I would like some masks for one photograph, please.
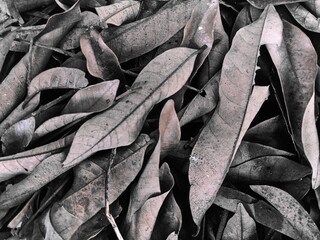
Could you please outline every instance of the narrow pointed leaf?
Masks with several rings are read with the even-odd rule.
[[[32,79],[31,83],[28,87],[28,93],[24,103],[28,103],[31,98],[39,92],[44,90],[53,89],[77,89],[85,87],[88,85],[88,81],[85,77],[85,73],[82,71],[77,69],[58,67],[44,71]]]
[[[0,70],[1,70],[6,56],[10,49],[10,47],[16,35],[16,33],[15,31],[11,31],[1,40],[0,41]]]
[[[191,73],[196,56],[198,52],[196,50],[185,48],[175,48],[160,55],[149,63],[141,72],[132,86],[132,91],[125,97],[120,100],[111,108],[89,120],[81,126],[76,135],[67,158],[63,165],[74,165],[80,162],[97,151],[104,150],[131,144],[137,137],[141,129],[147,115],[154,105],[178,91],[186,82]]]
[[[280,5],[290,3],[303,2],[303,0],[269,0],[265,1],[257,0],[246,0],[255,7],[261,9],[263,9],[267,7],[267,5],[271,4],[274,5]]]
[[[311,218],[307,211],[301,206],[297,200],[296,200],[290,195],[284,191],[274,187],[265,185],[256,185],[251,187],[251,189],[256,192],[263,197],[269,202],[287,219],[297,231],[297,235],[302,239],[320,239],[320,234],[319,230],[314,222]]]
[[[312,12],[316,17],[320,17],[320,1],[318,0],[310,0],[303,3],[309,8],[309,10],[310,8]]]
[[[190,16],[193,9],[200,0],[191,0],[183,1],[179,0],[177,1],[171,1],[167,4],[155,14],[151,16],[132,23],[121,26],[115,29],[106,29],[101,32],[103,38],[107,45],[111,48],[118,58],[121,63],[137,57],[150,51],[160,45],[164,43],[177,32],[184,27]]]
[[[191,185],[190,192],[190,202],[193,218],[198,227],[205,213],[212,203],[225,177],[229,167],[243,136],[255,115],[250,109],[246,115],[246,113],[254,81],[257,61],[260,45],[275,42],[274,38],[270,38],[270,36],[277,36],[275,26],[281,21],[273,6],[269,6],[257,21],[237,32],[230,50],[226,56],[222,67],[219,90],[220,101],[210,121],[202,131],[190,157],[189,180]],[[247,121],[244,120],[247,114]]]

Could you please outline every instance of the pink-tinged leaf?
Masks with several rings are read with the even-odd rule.
[[[313,46],[309,38],[298,28],[287,22],[283,22],[279,27],[283,28],[283,34],[279,35],[278,44],[270,45],[266,46],[277,69],[280,80],[281,89],[276,89],[277,95],[283,95],[284,104],[279,103],[287,123],[288,129],[295,144],[296,149],[302,157],[308,160],[313,170],[312,177],[312,187],[315,189],[320,185],[319,142],[316,125],[315,114],[315,81],[318,70],[317,63],[317,55]]]
[[[33,136],[35,128],[35,121],[34,117],[31,117],[24,120],[22,120],[16,123],[6,130],[4,134],[3,134],[1,138],[2,146],[2,152],[7,155],[12,154],[23,151],[29,144]]]
[[[59,48],[66,50],[74,49],[79,47],[80,45],[80,36],[86,32],[88,28],[98,27],[100,23],[99,22],[99,17],[94,13],[87,11],[81,13],[81,20],[73,27],[71,31],[66,34],[59,44]]]
[[[109,81],[91,85],[85,88],[81,89],[75,93],[66,105],[62,111],[62,114],[92,112],[97,112],[105,110],[113,104],[119,84],[119,80],[115,80],[113,81]]]
[[[224,230],[223,234],[222,239],[227,240],[253,240],[258,238],[257,234],[255,221],[250,217],[243,205],[243,204],[239,203],[236,212],[228,221]]]
[[[253,159],[247,161],[229,169],[227,176],[229,180],[240,183],[243,182],[253,184],[263,184],[274,182],[287,182],[301,179],[302,178],[311,174],[311,169],[308,167],[297,163],[285,157],[279,156],[264,156]]]
[[[160,209],[172,188],[173,188],[174,182],[173,176],[171,174],[170,169],[167,163],[164,163],[161,167],[159,173],[158,179],[160,180],[161,188],[161,193],[156,196],[149,198],[133,216],[131,221],[127,223],[128,224],[124,227],[126,230],[125,239],[131,240],[136,239],[147,240],[151,238],[152,234]]]
[[[46,48],[34,46],[31,52],[29,52],[15,65],[7,76],[0,85],[0,92],[5,93],[0,95],[0,122],[23,100],[27,91],[27,81],[30,80],[42,71],[45,67],[50,58],[52,51]],[[66,12],[54,15],[49,19],[45,28],[41,33],[34,38],[34,42],[50,46],[56,46],[62,38],[80,18],[80,9],[78,3]],[[29,66],[32,66],[30,70]],[[30,79],[27,79],[29,75]]]
[[[137,183],[133,188],[130,199],[127,215],[127,221],[131,222],[133,216],[150,197],[161,193],[159,178],[159,173],[160,157],[166,155],[168,151],[175,148],[179,141],[181,136],[179,124],[174,108],[174,104],[173,100],[169,100],[165,105],[162,110],[160,115],[159,124],[159,139],[156,146],[149,159],[146,165],[141,174]]]
[[[1,40],[0,41],[0,70],[1,70],[6,56],[10,49],[10,47],[13,41],[16,36],[16,32],[14,31],[10,31],[12,32],[7,33],[3,39]]]
[[[25,102],[27,104],[31,98],[35,96],[39,92],[44,90],[53,89],[77,89],[86,87],[88,85],[88,81],[85,77],[85,73],[78,69],[67,68],[61,67],[57,67],[42,72],[34,78],[32,80],[28,87],[28,93]]]
[[[257,8],[262,9],[266,8],[269,4],[276,5],[289,4],[291,3],[302,2],[305,0],[269,0],[265,1],[257,0],[247,0],[250,4]]]
[[[219,96],[219,88],[220,72],[219,72],[213,76],[205,85],[195,97],[190,101],[188,105],[179,111],[178,115],[180,119],[180,125],[183,126],[188,123],[195,119],[200,117],[208,113],[214,109],[217,105]]]
[[[298,237],[299,235],[299,239],[308,239],[312,240],[316,239],[320,239],[320,234],[319,230],[314,222],[311,218],[307,211],[301,206],[297,200],[296,200],[290,195],[284,191],[274,187],[265,185],[251,185],[251,189],[263,197],[275,207],[286,219],[294,228],[296,231]]]
[[[137,137],[148,114],[154,105],[177,92],[186,82],[192,71],[194,62],[198,51],[193,49],[183,48],[176,48],[167,51],[154,59],[142,70],[131,87],[133,89],[126,96],[120,99],[117,103],[107,110],[95,116],[82,125],[78,131],[71,147],[67,158],[63,165],[75,165],[94,153],[100,151],[128,145],[132,143]]]
[[[37,108],[40,102],[40,94],[36,94],[29,102],[27,106],[25,107],[23,107],[24,104],[22,103],[17,106],[0,124],[0,136],[11,126],[29,115],[30,114]]]
[[[189,180],[191,185],[190,192],[190,199],[191,209],[194,221],[199,226],[202,218],[206,211],[211,205],[225,177],[236,151],[239,146],[244,135],[264,101],[268,98],[269,92],[268,87],[254,86],[253,91],[252,88],[254,81],[257,61],[260,45],[274,42],[269,36],[274,30],[274,24],[281,20],[273,7],[269,7],[264,13],[259,20],[239,31],[234,38],[232,46],[225,58],[221,74],[219,90],[220,97],[220,101],[209,123],[205,126],[196,143],[190,157]],[[239,61],[235,59],[247,59]]]
[[[121,63],[137,57],[154,49],[167,41],[171,37],[181,29],[182,29],[190,17],[192,10],[200,0],[191,0],[183,1],[179,0],[177,1],[171,1],[164,6],[158,12],[151,16],[119,27],[115,29],[106,29],[101,32],[102,37],[106,43],[113,51],[117,56],[120,62]]]
[[[96,10],[98,14],[100,19],[101,25],[107,28],[109,24],[117,26],[123,25],[121,24],[132,21],[136,18],[139,12],[141,3],[139,1],[131,0],[123,0],[125,1],[116,2],[112,4],[96,8],[94,9]]]
[[[106,80],[121,79],[119,80],[124,81],[124,77],[117,57],[114,53],[104,42],[100,34],[96,30],[91,30],[90,33],[85,34],[81,36],[80,40],[80,44],[81,50],[85,56],[87,60],[87,66],[88,70],[91,75],[101,79]]]
[[[180,231],[182,223],[182,214],[180,209],[176,201],[172,192],[171,191],[165,200],[161,208],[156,221],[155,226],[153,230],[152,235],[150,239],[154,240],[158,240],[167,239],[173,232],[176,237],[177,237]]]

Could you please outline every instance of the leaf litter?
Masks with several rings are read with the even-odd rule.
[[[135,0],[43,1],[32,0],[27,3],[4,1],[0,6],[0,135],[1,139],[0,172],[0,239],[123,239],[266,239],[320,239],[319,156],[319,86],[318,45],[320,1],[259,0],[235,1],[198,0],[140,1]]]

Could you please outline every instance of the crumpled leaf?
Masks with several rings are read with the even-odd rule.
[[[254,100],[249,104],[251,91],[254,81],[257,61],[260,45],[274,42],[274,39],[269,38],[270,33],[274,36],[274,26],[280,19],[273,7],[268,7],[257,21],[237,32],[230,50],[225,57],[221,73],[219,92],[220,101],[211,119],[202,131],[190,157],[189,180],[191,185],[190,192],[190,199],[191,209],[194,221],[198,226],[204,214],[213,202],[217,192],[220,187],[243,136],[248,128],[254,117],[269,94],[268,88],[264,87],[256,86],[251,96],[260,99],[257,105]],[[242,59],[238,62],[234,59]],[[237,93],[241,89],[241,95]],[[245,43],[247,47],[243,47]]]
[[[16,123],[6,130],[4,134],[3,134],[1,138],[2,146],[2,152],[6,154],[6,155],[11,154],[12,154],[23,151],[29,144],[32,139],[34,133],[35,127],[35,121],[34,117],[31,117],[24,120],[22,120]]]
[[[1,70],[6,56],[10,49],[11,45],[13,41],[16,36],[16,32],[14,31],[10,31],[10,32],[6,34],[4,38],[1,40],[0,41],[0,70]]]
[[[69,31],[61,41],[59,44],[59,48],[66,50],[74,49],[79,47],[80,45],[80,36],[85,33],[88,29],[94,27],[98,27],[100,23],[99,21],[99,17],[94,13],[87,11],[85,11],[81,13],[81,20],[73,27],[71,31]]]
[[[298,235],[300,239],[320,239],[320,234],[319,230],[316,225],[311,218],[307,211],[300,205],[298,201],[294,199],[294,198],[284,191],[274,187],[265,185],[251,185],[251,189],[257,193],[262,196],[276,208],[286,219],[296,230],[297,237]]]
[[[72,97],[68,102],[62,111],[62,114],[72,113],[91,112],[98,112],[106,109],[113,104],[119,84],[119,80],[115,80],[113,81],[109,81],[95,84],[79,90]]]
[[[101,24],[103,26],[107,28],[109,24],[113,25],[118,26],[122,25],[124,23],[129,22],[135,19],[137,16],[139,12],[141,3],[139,1],[131,0],[123,0],[125,1],[116,2],[112,4],[100,7],[95,8],[99,16]]]
[[[65,166],[75,165],[94,153],[98,151],[128,145],[135,140],[141,129],[147,115],[154,105],[178,91],[186,82],[192,71],[193,65],[198,51],[193,49],[183,48],[176,48],[167,51],[154,59],[142,70],[131,87],[131,92],[106,111],[95,116],[82,125],[78,131],[71,147],[67,158],[64,163]]]
[[[30,80],[43,70],[51,55],[51,51],[45,48],[34,46],[31,53],[29,52],[15,65],[7,76],[0,85],[0,92],[5,93],[0,95],[0,122],[12,111],[14,107],[18,105],[25,95],[27,91],[27,75],[31,78]],[[55,46],[77,21],[80,20],[80,12],[79,5],[76,4],[66,12],[54,15],[48,20],[46,27],[34,40],[35,43],[47,44],[50,46]],[[33,66],[29,70],[29,59],[31,59],[30,65]]]
[[[53,89],[76,89],[85,87],[88,85],[88,81],[85,77],[85,73],[78,69],[67,68],[61,67],[57,67],[42,72],[34,78],[32,80],[28,87],[28,93],[24,103],[26,103],[39,92],[44,90]]]
[[[312,187],[316,188],[320,185],[319,142],[315,119],[315,81],[318,70],[317,65],[317,55],[309,39],[301,30],[287,22],[283,22],[283,35],[278,39],[278,44],[266,46],[276,67],[279,75],[281,85],[281,89],[276,89],[277,94],[283,94],[284,104],[280,103],[284,116],[284,118],[287,122],[288,130],[294,140],[295,146],[300,155],[308,160],[312,168]]]
[[[303,0],[269,0],[265,1],[257,0],[246,0],[255,7],[260,9],[264,9],[265,8],[270,4],[275,5],[279,5],[283,4],[299,2],[303,2]]]
[[[193,9],[200,0],[189,0],[183,1],[179,0],[175,1],[170,0],[165,6],[152,16],[116,28],[104,29],[101,33],[103,39],[106,43],[113,51],[117,56],[121,64],[122,63],[148,52],[167,41],[172,36],[177,32],[184,27],[190,16]]]
[[[124,82],[124,77],[117,57],[110,48],[106,45],[98,32],[94,30],[91,30],[90,33],[85,34],[81,36],[80,41],[80,45],[81,49],[87,60],[87,66],[88,70],[91,75],[104,80],[108,80],[119,79]]]
[[[187,106],[180,110],[178,114],[180,119],[180,125],[183,126],[188,123],[197,118],[202,116],[211,111],[217,106],[219,95],[218,91],[219,89],[220,72],[216,74],[205,84],[205,85],[195,97],[191,100]]]
[[[125,228],[127,230],[125,234],[125,239],[131,240],[132,239],[136,239],[147,240],[151,238],[155,223],[161,207],[166,199],[174,184],[174,180],[169,167],[167,163],[164,163],[160,168],[159,175],[158,177],[160,181],[161,186],[161,192],[162,193],[148,199],[137,212],[133,215],[132,219]]]
[[[177,116],[174,109],[174,104],[173,100],[168,100],[161,112],[159,122],[159,139],[156,146],[140,176],[138,181],[134,187],[131,193],[129,205],[126,218],[127,218],[127,222],[131,222],[132,218],[134,215],[150,197],[161,193],[159,178],[159,173],[160,157],[164,157],[168,152],[171,148],[171,150],[175,148],[179,141],[181,136],[180,130],[179,123]]]
[[[256,226],[255,222],[249,215],[243,205],[243,204],[239,203],[236,212],[228,221],[224,230],[223,234],[222,239],[227,240],[251,240],[256,239],[258,238],[256,230]]]

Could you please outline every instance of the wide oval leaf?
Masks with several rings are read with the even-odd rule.
[[[148,114],[154,105],[177,92],[187,81],[192,71],[194,62],[198,52],[197,50],[182,47],[169,50],[155,58],[142,70],[132,86],[129,94],[121,99],[112,107],[89,120],[81,126],[76,135],[67,158],[63,165],[74,165],[80,162],[97,151],[104,150],[131,144],[137,137]]]

